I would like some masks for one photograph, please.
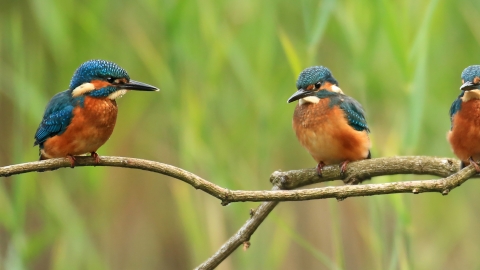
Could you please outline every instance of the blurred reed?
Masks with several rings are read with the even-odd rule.
[[[294,90],[296,77],[303,68],[321,64],[330,68],[345,92],[360,101],[366,110],[373,144],[372,156],[411,155],[453,156],[444,137],[449,127],[448,109],[458,92],[461,71],[468,65],[480,63],[478,48],[480,41],[475,19],[480,12],[480,2],[471,0],[448,1],[311,1],[235,0],[218,2],[198,1],[92,1],[27,0],[0,2],[0,166],[35,160],[38,150],[32,147],[33,136],[49,98],[67,87],[74,70],[84,61],[95,58],[111,60],[125,68],[131,77],[161,87],[160,93],[130,93],[120,100],[118,122],[112,137],[98,154],[139,157],[174,164],[230,189],[270,189],[268,178],[273,170],[313,167],[315,163],[297,142],[290,127],[294,105],[285,102]],[[1,179],[0,188],[0,266],[7,269],[190,269],[205,260],[248,219],[248,211],[259,204],[244,203],[221,207],[219,201],[178,181],[148,173],[115,168],[76,168]],[[218,269],[472,269],[480,267],[477,205],[476,180],[445,197],[431,194],[351,198],[341,203],[331,200],[281,204],[252,237],[248,252],[236,251]],[[373,182],[401,181],[412,176],[377,177]]]

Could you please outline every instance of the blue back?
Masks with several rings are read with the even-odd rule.
[[[456,113],[461,109],[462,102],[461,98],[462,98],[464,94],[463,90],[462,92],[452,104],[450,110],[451,129],[452,131],[453,127],[453,118]]]
[[[321,99],[324,98],[330,98],[329,107],[339,106],[339,108],[343,110],[347,119],[349,125],[353,128],[358,131],[365,131],[370,132],[369,128],[368,128],[364,114],[364,111],[360,103],[354,99],[350,97],[336,92],[332,92],[327,90],[321,90],[316,93],[316,96]]]
[[[62,134],[70,123],[73,116],[73,111],[74,107],[79,105],[83,107],[84,98],[83,96],[72,98],[70,90],[66,90],[55,95],[50,101],[47,106],[41,123],[36,132],[34,145],[40,145],[40,148],[43,148],[43,144],[47,139],[56,135]]]

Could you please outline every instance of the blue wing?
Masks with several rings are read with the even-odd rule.
[[[451,129],[452,131],[453,127],[453,116],[460,110],[462,102],[461,98],[462,98],[464,94],[463,90],[462,92],[458,97],[452,104],[450,110]]]
[[[370,132],[369,128],[368,128],[364,114],[364,111],[360,103],[354,99],[348,96],[342,95],[340,98],[341,103],[340,104],[340,108],[344,111],[348,121],[349,125],[353,127],[355,130],[362,131],[367,130],[365,131]]]
[[[47,139],[56,135],[62,134],[70,123],[73,116],[73,111],[74,107],[71,102],[71,96],[67,89],[67,91],[61,92],[55,95],[50,101],[47,106],[41,123],[36,132],[35,137],[35,141],[34,146],[39,144],[42,145]]]
[[[370,132],[369,128],[368,128],[364,114],[364,111],[360,103],[354,99],[348,96],[334,92],[326,90],[321,90],[316,93],[316,96],[321,99],[324,98],[330,98],[329,106],[332,107],[337,105],[343,110],[348,121],[348,124],[358,131],[365,131]]]

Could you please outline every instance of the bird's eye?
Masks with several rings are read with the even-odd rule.
[[[115,82],[115,78],[111,77],[107,77],[106,80],[110,83],[114,83]]]
[[[321,84],[321,82],[318,82],[315,84],[315,88],[318,89],[320,88]]]

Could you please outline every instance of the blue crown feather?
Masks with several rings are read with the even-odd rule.
[[[75,72],[71,80],[70,84],[69,89],[72,90],[81,85],[92,81],[96,79],[104,79],[108,77],[119,78],[126,78],[130,80],[128,73],[122,68],[115,63],[103,60],[89,60],[81,65]]]
[[[304,88],[305,88],[309,85],[315,84],[315,83],[319,82],[323,83],[324,81],[328,81],[334,84],[338,85],[338,83],[333,76],[328,68],[321,66],[314,66],[306,69],[301,72],[297,80],[296,85],[297,89]]]
[[[466,82],[468,81],[472,83],[475,77],[480,77],[480,65],[473,65],[464,69],[461,75],[461,78]]]

